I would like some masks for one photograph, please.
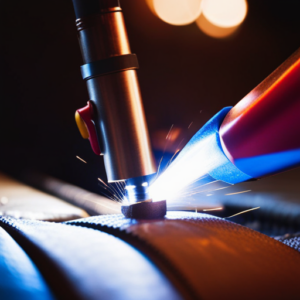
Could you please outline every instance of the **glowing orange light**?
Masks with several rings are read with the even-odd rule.
[[[155,131],[152,135],[152,145],[156,150],[160,150],[170,152],[175,152],[178,148],[179,144],[179,140],[180,136],[182,139],[182,134],[184,133],[182,129],[178,127],[174,127],[173,124],[169,131],[163,130],[159,130]]]
[[[202,7],[202,0],[147,0],[147,2],[152,11],[162,20],[167,23],[174,25],[185,25],[189,24],[193,22],[198,18],[201,13]]]
[[[201,14],[199,18],[196,21],[197,26],[206,34],[212,37],[217,38],[224,38],[229,36],[235,32],[239,26],[239,25],[232,27],[227,28],[223,27],[219,27],[213,24],[207,20],[203,14]]]
[[[203,14],[206,18],[209,21],[216,26],[223,27],[227,28],[236,26],[242,23],[246,16],[247,12],[247,2],[244,0],[210,0],[204,2],[203,9]]]
[[[223,38],[228,36],[232,34],[239,26],[244,20],[246,16],[248,7],[246,0],[206,0],[203,4],[203,12],[197,20],[196,22],[199,28],[205,33],[213,37],[219,38]]]

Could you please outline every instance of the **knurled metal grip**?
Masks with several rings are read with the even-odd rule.
[[[86,80],[99,76],[129,70],[135,70],[139,68],[138,60],[136,54],[124,54],[126,55],[121,55],[108,58],[85,64],[81,66],[81,71],[83,79]]]

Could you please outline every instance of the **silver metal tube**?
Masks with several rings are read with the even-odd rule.
[[[98,136],[101,146],[101,150],[104,155],[104,159],[107,176],[109,182],[131,179],[152,174],[156,172],[156,168],[153,157],[150,142],[136,71],[133,69],[128,69],[97,76],[92,76],[86,80],[89,95],[95,109],[95,123]],[[84,15],[76,20],[78,32],[79,41],[82,53],[84,64],[91,64],[112,58],[131,54],[131,52],[126,31],[122,12],[120,7],[110,4],[117,1],[99,1],[98,11],[95,13]],[[88,3],[87,2],[74,0],[75,11]]]
[[[126,195],[130,203],[148,200],[149,196],[148,187],[156,170],[152,152],[136,71],[138,67],[136,56],[131,53],[121,8],[118,0],[73,0],[75,12],[77,18],[76,23],[81,51],[83,59],[82,74],[86,82],[89,94],[92,113],[92,119],[88,121],[89,127],[95,125],[101,152],[104,156],[104,161],[108,182],[124,180],[127,186]],[[94,151],[98,154],[98,147],[94,147],[97,140],[94,133],[90,140],[93,146]]]
[[[104,160],[108,181],[116,181],[130,178],[148,175],[156,172],[155,166],[153,161],[150,143],[139,89],[135,70],[129,70],[123,72],[115,73],[105,76],[101,76],[88,80],[87,83],[90,99],[95,102],[99,121],[98,125],[101,133],[103,146]]]

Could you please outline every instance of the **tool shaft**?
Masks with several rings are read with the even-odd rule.
[[[142,101],[136,71],[137,65],[132,62],[135,58],[130,49],[122,11],[117,1],[90,1],[95,4],[93,9],[86,9],[87,1],[74,0],[75,13],[78,9],[76,24],[85,70],[89,73],[85,77],[89,95],[95,109],[95,124],[102,154],[104,154],[104,160],[108,181],[112,182],[152,174],[156,172]],[[81,5],[85,7],[84,11]],[[79,13],[89,11],[86,13]]]

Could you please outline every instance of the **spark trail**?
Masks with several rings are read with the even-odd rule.
[[[248,209],[241,212],[235,214],[228,217],[223,218],[226,219],[234,217],[239,215],[245,213],[255,210],[259,209],[261,207],[257,207],[249,209]]]
[[[86,165],[87,163],[87,162],[78,156],[76,156],[76,158],[85,163]]]

